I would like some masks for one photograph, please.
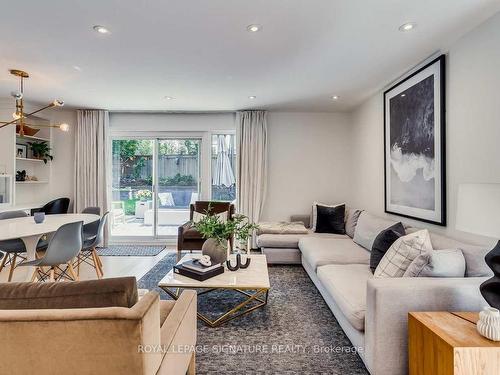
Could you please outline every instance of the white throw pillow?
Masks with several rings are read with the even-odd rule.
[[[193,214],[193,218],[192,222],[195,223],[197,223],[207,216],[206,214],[201,213],[194,211]],[[213,215],[214,216],[218,216],[220,221],[220,222],[225,223],[228,219],[228,212],[226,211]]]
[[[423,253],[433,251],[429,233],[428,230],[421,230],[401,237],[393,243],[384,256],[377,267],[374,274],[375,277],[402,277],[414,259]]]
[[[316,231],[317,219],[317,207],[318,205],[326,207],[330,207],[333,208],[341,205],[345,205],[345,203],[342,203],[333,205],[329,205],[314,201],[312,207],[311,224],[311,228],[314,232]]]
[[[429,252],[425,252],[418,256],[410,265],[403,276],[404,277],[464,277],[466,268],[466,265],[464,255],[460,249],[445,249],[443,250],[437,250]]]

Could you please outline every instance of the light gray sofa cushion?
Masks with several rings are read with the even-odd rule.
[[[354,236],[355,230],[360,215],[363,211],[358,209],[348,208],[346,208],[346,213],[345,228],[346,234],[351,238],[355,237]]]
[[[343,238],[329,238],[314,236],[308,236],[303,238],[299,242],[299,247],[301,251],[303,259],[315,270],[321,266],[329,264],[369,264],[370,255],[369,252],[353,242],[351,239],[346,236]]]
[[[424,253],[415,258],[402,277],[464,277],[466,268],[465,259],[461,250],[457,249],[446,249],[444,250],[436,250]]]
[[[363,211],[360,215],[356,226],[354,236],[352,240],[369,251],[371,251],[374,240],[381,231],[386,229],[392,226],[397,223],[397,222],[381,218],[370,214],[365,211]]]
[[[299,234],[295,235],[291,234],[262,234],[257,237],[257,244],[259,247],[274,248],[299,248],[298,244],[300,239],[306,237],[313,237],[339,239],[349,238],[345,235],[334,234],[326,233],[315,233],[308,229],[308,234]]]
[[[484,277],[488,276],[490,277],[494,274],[484,261],[485,255],[492,249],[494,245],[490,247],[486,246],[479,246],[467,244],[448,237],[437,234],[433,232],[430,232],[431,240],[434,250],[447,249],[460,249],[464,256],[466,264],[466,270],[465,277]],[[408,234],[409,233],[419,230],[418,228],[410,227],[406,229]]]
[[[351,264],[345,265],[326,265],[322,266],[317,269],[317,274],[323,286],[328,292],[344,315],[349,321],[353,327],[359,331],[364,331],[365,323],[366,302],[367,292],[367,283],[373,276],[368,265]]]

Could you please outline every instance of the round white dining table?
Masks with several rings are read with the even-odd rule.
[[[35,260],[36,247],[39,241],[42,236],[56,232],[62,226],[69,223],[82,221],[85,225],[96,221],[100,219],[99,215],[87,214],[56,214],[54,215],[46,215],[44,221],[39,224],[35,223],[33,216],[0,220],[0,241],[15,239],[20,239],[24,242],[29,260]]]

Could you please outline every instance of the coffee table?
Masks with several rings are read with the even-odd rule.
[[[226,268],[224,273],[216,276],[204,281],[199,281],[174,273],[173,270],[169,271],[165,277],[159,282],[158,286],[168,293],[172,298],[177,299],[183,289],[195,289],[199,295],[219,290],[227,290],[239,293],[245,296],[244,300],[218,316],[214,320],[199,312],[197,317],[210,327],[216,327],[231,320],[263,307],[267,304],[270,285],[268,273],[266,255],[249,255],[251,262],[248,268],[235,271],[231,271]],[[201,257],[201,254],[187,254],[178,263],[178,264],[188,260]],[[235,256],[231,254],[232,265],[236,264]]]

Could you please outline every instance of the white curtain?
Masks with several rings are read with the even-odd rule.
[[[255,223],[259,222],[264,206],[267,188],[267,149],[268,145],[267,132],[267,115],[266,111],[245,111],[237,113],[237,153],[238,157],[237,190],[237,212],[248,217],[251,222]],[[255,247],[255,241],[252,241],[252,246]]]
[[[77,122],[75,142],[75,164],[74,195],[75,199],[74,206],[76,212],[80,212],[87,207],[93,206],[101,208],[101,213],[108,211],[107,186],[108,171],[107,170],[107,137],[109,122],[109,112],[101,110],[77,110]]]

